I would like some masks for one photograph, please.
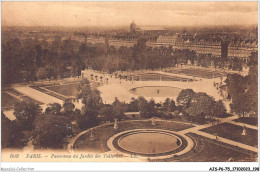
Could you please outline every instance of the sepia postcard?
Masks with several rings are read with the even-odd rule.
[[[61,162],[142,162],[151,167],[158,162],[166,162],[179,170],[200,170],[203,166],[196,168],[188,162],[213,162],[203,169],[209,171],[259,171],[258,154],[258,1],[252,1],[101,1],[83,1],[79,2],[65,1],[56,2],[18,1],[1,1],[1,8],[1,171],[36,171],[32,164],[38,162],[60,162],[65,169],[67,164]],[[31,166],[12,167],[9,162],[30,162]],[[178,162],[187,162],[181,167],[177,167]],[[52,166],[42,165],[38,171]],[[214,164],[219,162],[226,163],[222,166]],[[156,165],[158,170],[167,168]]]

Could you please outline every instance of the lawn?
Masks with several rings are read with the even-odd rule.
[[[224,123],[217,125],[207,128],[200,130],[207,133],[213,134],[217,133],[218,135],[218,136],[235,141],[252,146],[257,147],[258,145],[258,131],[253,129],[247,128],[246,129],[247,135],[243,136],[242,135],[243,127],[241,126],[235,125],[228,123]]]
[[[18,102],[20,102],[19,100],[12,96],[4,92],[1,92],[1,106],[5,108],[13,106]]]
[[[233,158],[235,162],[244,161],[255,161],[251,159],[253,154],[247,153],[243,151],[237,150],[231,146],[230,145],[226,145],[220,142],[213,141],[207,138],[194,134],[188,134],[190,135],[198,142],[200,143],[201,147],[201,148],[197,150],[194,154],[183,159],[180,161],[193,162],[223,162],[228,161],[228,159],[232,157]]]
[[[75,142],[74,146],[74,150],[77,151],[86,151],[90,152],[103,153],[109,151],[109,149],[107,146],[107,141],[110,137],[119,132],[126,131],[124,130],[139,129],[143,129],[141,128],[150,129],[163,129],[175,131],[178,131],[193,127],[192,125],[177,123],[173,122],[163,121],[157,122],[157,125],[153,126],[150,121],[125,121],[119,123],[119,130],[115,131],[113,127],[113,123],[111,123],[111,125],[100,127],[98,128],[94,131],[95,139],[94,141],[90,141],[89,138],[90,134],[89,132],[83,135]]]
[[[72,83],[74,84],[59,85],[45,86],[46,89],[53,91],[66,96],[71,96],[76,97],[79,91],[78,92],[79,83]]]
[[[169,70],[165,72],[167,72],[177,74],[184,74],[190,76],[199,77],[203,78],[212,79],[214,75],[214,78],[218,77],[225,76],[227,73],[219,71],[215,71],[204,69],[196,69],[192,68],[190,69],[183,69]]]
[[[258,118],[252,117],[241,117],[235,120],[234,121],[247,124],[251,125],[258,126]]]

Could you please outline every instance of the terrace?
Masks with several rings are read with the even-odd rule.
[[[188,68],[184,69],[177,69],[169,70],[165,70],[165,72],[176,74],[184,74],[188,76],[203,78],[208,79],[223,77],[227,75],[227,72],[218,71],[214,71],[209,69],[201,69],[191,68]]]

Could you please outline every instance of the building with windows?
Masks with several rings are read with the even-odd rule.
[[[161,44],[162,45],[166,44],[175,45],[177,44],[177,41],[178,35],[174,34],[176,35],[170,36],[166,36],[160,35],[157,40],[157,44]]]
[[[156,42],[157,46],[173,46],[173,48],[182,49],[187,49],[191,50],[196,51],[197,54],[211,54],[217,57],[230,58],[238,57],[239,58],[248,58],[251,54],[251,52],[258,51],[258,44],[256,40],[254,41],[231,41],[224,40],[222,41],[213,40],[209,39],[209,40],[200,39],[186,40],[176,34],[171,36],[167,36],[159,35]]]

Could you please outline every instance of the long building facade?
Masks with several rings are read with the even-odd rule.
[[[184,41],[180,39],[179,40],[177,35],[171,36],[164,36],[160,35],[157,40],[156,44],[159,46],[173,46],[173,48],[182,49],[188,49],[196,51],[196,53],[201,54],[211,54],[218,57],[227,57],[231,58],[235,57],[242,58],[248,58],[251,54],[251,52],[258,51],[258,45],[256,41],[251,42],[247,41],[239,41],[235,42],[231,41],[226,41],[218,42],[199,40],[201,41],[190,41],[188,40]]]

